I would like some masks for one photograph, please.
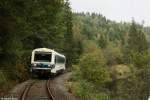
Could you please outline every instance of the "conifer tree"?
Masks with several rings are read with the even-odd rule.
[[[12,0],[0,0],[0,70],[3,65],[5,69],[14,70],[14,73],[10,76],[15,76],[13,75],[17,73],[16,72],[18,69],[18,73],[24,72],[22,74],[24,75],[25,70],[19,72],[18,68],[26,68],[28,67],[27,62],[30,62],[31,51],[36,48],[42,47],[53,48],[51,49],[56,48],[56,50],[62,51],[63,50],[62,45],[63,47],[62,43],[64,42],[64,27],[66,27],[64,23],[63,8],[64,10],[64,0]],[[17,76],[22,76],[18,74]]]
[[[72,23],[72,12],[70,6],[70,4],[68,0],[66,0],[64,7],[64,14],[65,12],[64,16],[66,29],[65,36],[64,34],[65,40],[65,51],[67,58],[67,66],[70,67],[73,62],[74,58],[74,51],[73,53],[74,49],[73,37],[72,26],[73,26]]]
[[[148,50],[148,44],[146,40],[145,36],[141,29],[142,28],[137,26],[139,25],[135,25],[137,24],[133,21],[129,31],[129,37],[127,43],[128,41],[128,49],[131,51],[136,52],[143,53]]]
[[[98,43],[101,48],[105,48],[107,44],[107,40],[106,36],[102,35],[101,35],[98,41]]]
[[[130,27],[129,33],[128,37],[127,42],[123,51],[124,51],[124,56],[125,62],[130,63],[132,63],[132,61],[131,61],[134,55],[138,54],[138,53],[142,54],[147,53],[148,49],[148,42],[146,40],[144,33],[142,31],[142,26],[138,25],[133,21],[132,20],[132,25]]]

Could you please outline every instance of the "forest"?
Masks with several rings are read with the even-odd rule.
[[[100,14],[94,13],[82,13],[72,12],[69,1],[59,0],[0,0],[0,94],[8,90],[18,83],[26,80],[30,78],[29,72],[29,68],[31,52],[33,49],[43,47],[50,48],[62,53],[66,56],[67,60],[67,69],[73,73],[70,80],[69,79],[70,84],[71,92],[82,100],[147,100],[150,93],[150,28],[138,23],[133,19],[131,23],[127,22],[121,22],[119,23],[108,19],[104,16]]]
[[[0,91],[2,91],[6,89],[9,89],[17,83],[28,79],[29,77],[29,69],[30,59],[31,53],[33,49],[38,48],[44,47],[54,49],[59,52],[61,52],[66,55],[68,59],[67,64],[69,66],[70,66],[73,60],[72,56],[71,56],[73,51],[72,50],[73,44],[72,37],[73,39],[72,30],[72,14],[70,6],[68,1],[60,0],[5,0],[0,0]]]
[[[72,92],[84,100],[147,100],[150,93],[150,76],[149,78],[150,72],[150,37],[149,39],[150,34],[149,27],[145,27],[137,22],[135,22],[133,18],[131,23],[123,22],[118,23],[114,21],[109,20],[104,16],[100,14],[92,13],[73,13],[73,35],[74,39],[78,45],[78,50],[80,51],[80,55],[76,64],[73,64],[73,74],[71,80],[70,78],[71,84]]]

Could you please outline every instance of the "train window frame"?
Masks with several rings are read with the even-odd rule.
[[[50,52],[35,52],[34,55],[34,62],[51,62],[52,60],[52,53]],[[39,54],[43,55],[41,54],[45,55],[46,55],[46,54],[50,56],[48,60],[47,61],[45,60],[41,61],[43,60],[39,61],[41,60],[36,60],[35,57],[37,54],[41,55]]]

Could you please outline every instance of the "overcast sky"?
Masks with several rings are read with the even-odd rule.
[[[70,0],[71,6],[73,11],[78,12],[96,12],[101,14],[105,16],[106,16],[106,18],[117,21],[131,21],[132,17],[134,17],[134,18],[137,22],[142,23],[142,19],[143,20],[145,21],[145,26],[150,26],[150,0]]]

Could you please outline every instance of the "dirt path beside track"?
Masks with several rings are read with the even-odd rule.
[[[54,95],[56,96],[56,100],[76,100],[76,98],[70,93],[69,93],[67,88],[66,87],[67,82],[71,74],[72,73],[66,73],[62,75],[60,75],[53,80],[52,82],[52,86],[54,91]]]

